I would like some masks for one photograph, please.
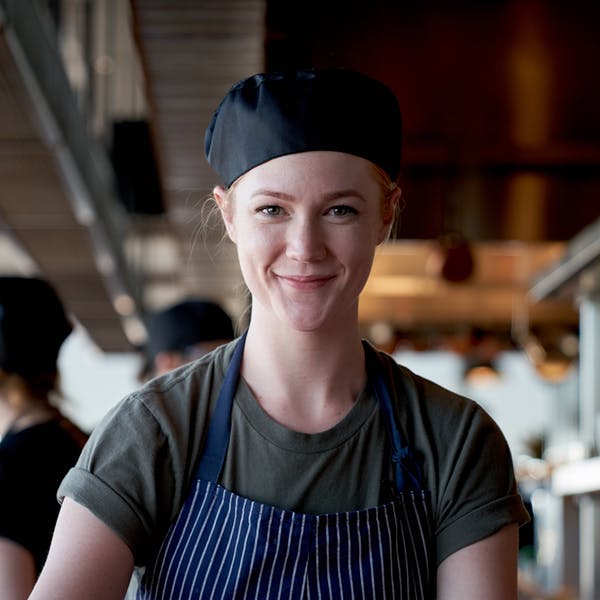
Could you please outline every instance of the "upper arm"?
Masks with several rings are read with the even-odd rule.
[[[114,600],[124,598],[133,569],[133,556],[131,550],[119,536],[87,509],[69,498],[65,498],[57,522],[48,558],[29,600],[77,600],[84,598],[91,600]]]
[[[4,600],[21,600],[27,598],[34,584],[36,575],[35,564],[33,556],[26,548],[15,542],[6,538],[0,538],[0,597]]]
[[[452,554],[441,563],[437,572],[437,600],[478,600],[482,598],[489,600],[516,600],[517,593],[518,526],[514,523],[504,527],[494,534],[480,541],[463,548]]]

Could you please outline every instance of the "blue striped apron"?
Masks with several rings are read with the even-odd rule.
[[[391,599],[415,600],[435,597],[435,569],[432,563],[432,536],[429,493],[421,489],[420,471],[408,447],[402,446],[380,365],[370,347],[366,345],[368,375],[374,386],[387,425],[395,471],[396,494],[393,500],[383,505],[356,511],[330,514],[302,514],[259,503],[232,493],[217,484],[229,442],[231,406],[238,380],[244,342],[243,336],[235,350],[210,422],[205,445],[189,494],[180,513],[168,532],[152,565],[146,570],[136,596],[138,600],[249,599],[264,600],[321,599]]]

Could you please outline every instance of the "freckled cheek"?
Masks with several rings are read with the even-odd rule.
[[[275,236],[259,232],[253,232],[246,238],[245,243],[246,251],[259,262],[270,261],[282,251],[282,242]]]
[[[262,231],[253,229],[240,230],[238,238],[238,254],[240,261],[244,266],[246,271],[253,270],[261,270],[268,267],[274,261],[281,252],[281,242],[274,236]]]

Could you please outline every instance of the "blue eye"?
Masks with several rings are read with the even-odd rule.
[[[340,206],[335,206],[329,209],[329,212],[334,216],[342,217],[352,215],[358,214],[358,211],[354,208],[350,206],[346,205],[338,205]]]
[[[259,208],[257,211],[258,212],[265,215],[270,216],[280,216],[282,213],[282,209],[280,206],[274,205],[267,205],[269,206],[264,206]]]

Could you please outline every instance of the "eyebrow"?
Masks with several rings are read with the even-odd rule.
[[[343,198],[354,197],[364,202],[366,201],[362,194],[355,189],[349,188],[350,189],[339,190],[326,194],[324,199],[327,201],[331,201]],[[278,191],[265,188],[260,188],[252,193],[251,197],[260,196],[267,196],[282,200],[293,201],[295,196]]]
[[[265,188],[260,188],[254,191],[251,195],[251,197],[262,196],[268,196],[279,199],[286,200],[291,200],[292,196],[288,194]]]

